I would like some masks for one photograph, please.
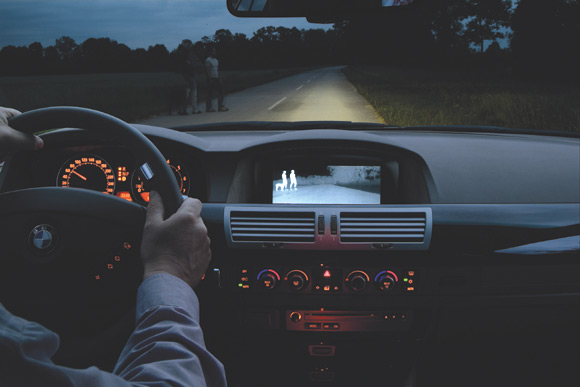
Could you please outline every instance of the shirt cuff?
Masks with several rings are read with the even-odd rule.
[[[159,273],[150,276],[143,281],[138,290],[137,296],[136,317],[137,323],[148,310],[161,306],[177,307],[182,309],[192,316],[197,321],[199,321],[199,303],[196,294],[189,285],[177,277],[167,273]]]

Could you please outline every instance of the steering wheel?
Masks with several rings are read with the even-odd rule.
[[[82,362],[75,362],[75,352],[81,348],[98,351],[107,334],[119,329],[120,321],[133,320],[132,309],[135,303],[136,290],[142,278],[142,267],[139,254],[145,211],[145,207],[111,195],[82,189],[48,187],[17,190],[0,194],[0,267],[0,302],[15,315],[40,323],[59,334],[62,342],[61,349],[63,359],[73,359],[69,365],[83,366]],[[112,140],[124,146],[134,154],[141,177],[163,197],[166,218],[177,211],[183,199],[175,179],[164,157],[150,140],[133,127],[119,119],[98,111],[75,107],[50,107],[27,112],[9,119],[11,128],[28,133],[66,127],[83,129],[95,133],[98,138]],[[10,159],[3,168],[10,168]]]

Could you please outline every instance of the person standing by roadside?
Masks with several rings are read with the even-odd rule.
[[[218,71],[219,62],[216,56],[216,50],[214,46],[210,51],[209,57],[205,60],[205,66],[208,86],[206,104],[206,112],[215,112],[212,106],[212,101],[214,96],[214,92],[217,91],[218,103],[218,112],[224,112],[230,110],[223,105],[224,99],[223,88],[223,84]]]
[[[202,72],[204,68],[203,64],[195,52],[193,47],[189,47],[185,50],[182,65],[182,74],[184,78],[185,95],[185,99],[180,113],[184,115],[188,114],[188,106],[191,106],[192,114],[200,114],[201,112],[197,107],[197,87],[196,74]]]

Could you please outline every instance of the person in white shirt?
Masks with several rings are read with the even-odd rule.
[[[207,92],[206,107],[206,112],[215,112],[212,106],[212,102],[214,97],[214,93],[217,92],[218,104],[218,112],[224,112],[230,110],[224,106],[223,84],[218,71],[219,62],[216,56],[216,50],[214,46],[210,51],[209,57],[206,59],[205,64],[208,88]]]
[[[297,181],[296,177],[295,172],[294,170],[291,170],[290,177],[290,189],[291,191],[294,187],[295,191],[297,188]]]
[[[94,367],[75,369],[54,364],[51,359],[59,347],[59,338],[57,334],[39,324],[13,315],[0,304],[0,386],[144,386],[161,385],[184,386],[226,386],[226,377],[223,365],[206,349],[199,321],[199,306],[197,297],[192,288],[197,285],[208,266],[211,258],[210,242],[206,228],[200,216],[202,204],[197,199],[186,198],[176,213],[165,219],[162,199],[159,194],[151,192],[141,246],[141,256],[144,266],[144,279],[138,290],[136,306],[136,328],[123,349],[112,374]],[[41,138],[16,131],[8,126],[8,119],[20,113],[15,110],[0,107],[0,161],[13,152],[20,150],[38,150],[45,146]]]

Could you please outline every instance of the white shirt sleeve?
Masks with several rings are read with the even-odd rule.
[[[224,367],[205,347],[202,330],[199,325],[199,307],[196,295],[188,285],[176,277],[166,274],[156,274],[146,279],[139,288],[137,298],[136,327],[120,356],[113,374],[92,367],[82,370],[55,365],[50,359],[59,347],[58,335],[36,323],[30,322],[12,315],[0,304],[0,385],[21,386],[36,385],[84,386],[226,386]]]

